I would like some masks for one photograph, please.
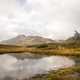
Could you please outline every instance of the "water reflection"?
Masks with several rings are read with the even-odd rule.
[[[9,80],[9,79],[12,80],[16,78],[21,78],[19,79],[25,78],[29,78],[34,76],[38,74],[45,74],[49,72],[47,71],[56,70],[57,70],[61,68],[65,68],[75,65],[75,62],[74,61],[70,59],[65,57],[55,56],[46,57],[36,58],[29,58],[31,59],[27,58],[22,59],[24,60],[20,59],[19,59],[14,56],[7,54],[3,54],[5,55],[0,55],[0,80],[5,77],[8,76],[9,76],[8,79]],[[4,80],[6,80],[5,78]],[[11,78],[13,79],[10,79]]]

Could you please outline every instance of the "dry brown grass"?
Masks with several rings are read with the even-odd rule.
[[[11,53],[16,52],[14,53],[20,52],[18,53],[27,52],[32,52],[30,53],[45,55],[43,54],[50,55],[55,55],[68,56],[80,56],[80,48],[55,48],[57,49],[51,48],[41,48],[29,47],[15,46],[9,46],[11,45],[7,46],[3,45],[5,46],[0,46],[0,53]]]

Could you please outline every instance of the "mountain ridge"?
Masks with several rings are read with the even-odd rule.
[[[26,45],[24,46],[30,45],[34,45],[48,43],[54,43],[55,41],[51,39],[42,37],[40,36],[28,36],[21,34],[23,35],[19,35],[13,38],[6,40],[1,41],[0,43],[2,44],[15,45]]]

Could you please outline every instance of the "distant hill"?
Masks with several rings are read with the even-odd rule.
[[[74,35],[63,42],[66,47],[69,48],[79,48],[80,46],[80,33],[76,31],[75,30],[75,34]]]
[[[50,43],[54,43],[55,41],[51,39],[45,38],[38,36],[27,36],[23,35],[19,35],[11,39],[2,41],[1,44],[15,45],[24,45],[22,46],[33,45],[41,44]]]
[[[80,33],[76,31],[75,32],[74,36],[73,36],[66,40],[66,42],[71,43],[80,43]]]

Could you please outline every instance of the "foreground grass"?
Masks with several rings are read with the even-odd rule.
[[[76,66],[74,67],[65,69],[61,69],[57,71],[52,71],[48,73],[50,74],[44,75],[39,75],[35,77],[34,77],[31,79],[29,80],[80,80],[80,66]]]

